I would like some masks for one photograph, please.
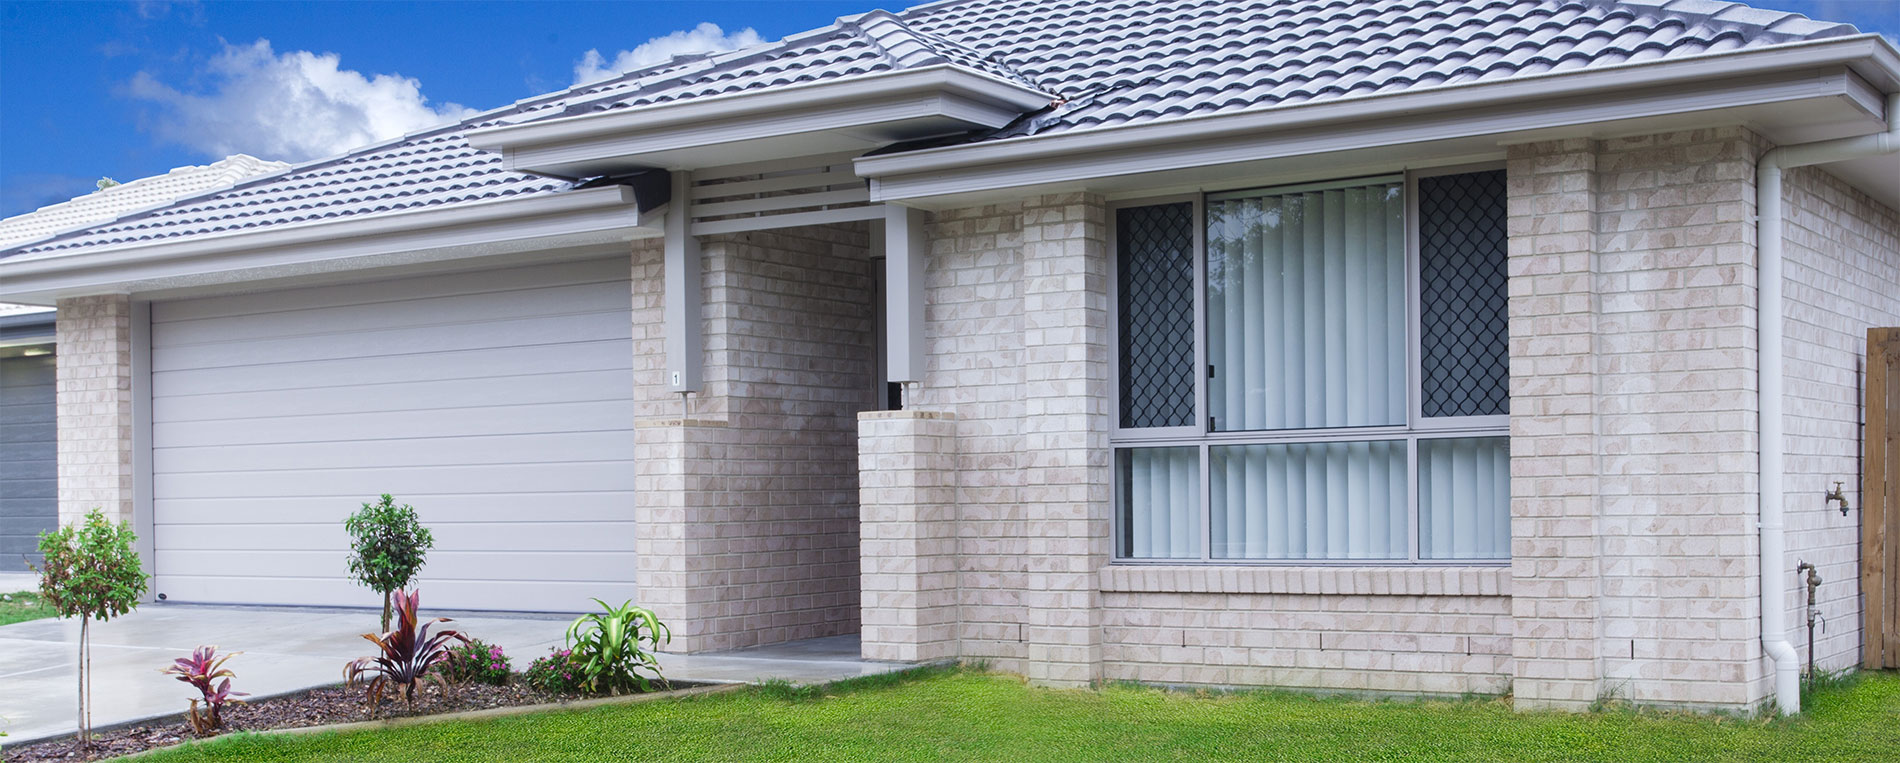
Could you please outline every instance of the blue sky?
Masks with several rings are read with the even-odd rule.
[[[14,215],[88,191],[101,175],[127,181],[240,151],[266,158],[299,161],[333,154],[345,147],[496,106],[675,52],[742,45],[825,25],[837,17],[881,6],[893,10],[916,1],[642,2],[573,1],[468,2],[33,2],[0,0],[0,216]],[[1752,4],[1857,24],[1863,30],[1900,36],[1900,0],[1758,0]]]

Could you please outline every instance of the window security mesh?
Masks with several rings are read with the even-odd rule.
[[[1429,417],[1503,415],[1508,413],[1508,354],[1505,174],[1502,170],[1419,178],[1419,223],[1421,326],[1422,416]]]
[[[1194,425],[1194,272],[1193,207],[1187,203],[1117,209],[1118,292],[1120,371],[1120,422],[1124,428],[1174,427]]]

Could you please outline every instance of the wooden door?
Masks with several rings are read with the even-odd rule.
[[[1900,667],[1900,328],[1877,328],[1868,330],[1864,479],[1861,493],[1863,522],[1862,587],[1866,600],[1864,632],[1864,666],[1871,669]]]

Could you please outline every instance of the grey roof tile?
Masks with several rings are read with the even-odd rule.
[[[61,235],[0,254],[105,247],[561,192],[569,182],[503,170],[499,156],[469,148],[463,133],[479,127],[622,109],[933,66],[952,66],[1033,87],[1063,99],[1049,109],[969,140],[990,141],[1188,117],[1213,115],[1422,87],[1502,80],[1534,74],[1759,47],[1855,33],[1852,27],[1715,0],[964,0],[923,5],[900,13],[873,11],[773,43],[716,55],[694,54],[513,104],[454,124],[364,148],[165,207]]]

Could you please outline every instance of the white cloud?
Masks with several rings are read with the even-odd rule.
[[[348,149],[466,117],[475,111],[451,102],[431,107],[415,79],[389,74],[364,75],[356,71],[339,69],[339,56],[301,51],[275,53],[267,39],[244,46],[227,45],[205,70],[212,84],[210,92],[183,92],[142,71],[129,83],[131,96],[156,102],[162,108],[150,126],[160,137],[216,157],[242,152],[274,160],[300,161],[332,155]]]
[[[574,84],[593,81],[665,61],[675,55],[702,52],[722,52],[759,44],[764,41],[755,30],[749,27],[727,35],[717,24],[703,22],[690,30],[678,30],[666,35],[652,38],[631,50],[619,51],[609,64],[597,49],[589,49],[574,69]]]

